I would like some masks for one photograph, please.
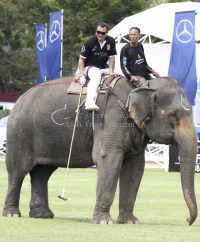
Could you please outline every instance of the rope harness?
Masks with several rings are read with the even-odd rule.
[[[135,122],[133,118],[130,115],[128,110],[124,104],[120,99],[114,92],[112,87],[110,85],[113,80],[116,77],[112,76],[108,76],[107,79],[106,77],[103,84],[100,84],[100,88],[101,90],[105,90],[106,92],[104,96],[104,98],[102,106],[101,124],[103,127],[104,123],[104,120],[105,112],[108,96],[108,94],[110,94],[114,95],[117,103],[126,115],[134,124],[134,125],[138,131],[142,136],[142,140],[143,140],[145,135]]]

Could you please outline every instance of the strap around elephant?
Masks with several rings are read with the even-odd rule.
[[[131,119],[134,124],[134,125],[138,130],[140,134],[143,134],[142,130],[141,130],[135,122],[133,118],[130,116],[129,112],[126,107],[123,103],[113,91],[114,90],[110,90],[110,91],[115,97],[117,101],[117,103],[121,108],[127,116],[127,117]]]
[[[100,122],[102,127],[104,125],[104,121],[105,111],[108,95],[109,93],[114,95],[116,99],[117,103],[121,108],[129,119],[131,119],[138,131],[142,136],[142,140],[144,140],[144,137],[145,135],[135,122],[133,118],[130,116],[129,112],[126,107],[117,95],[113,92],[113,88],[111,87],[107,84],[105,88],[106,88],[106,92],[104,98],[103,104],[102,107],[101,122]]]
[[[106,106],[107,102],[108,96],[109,93],[112,88],[110,86],[111,83],[115,77],[116,76],[109,76],[104,80],[103,84],[100,84],[100,88],[101,90],[105,90],[106,92],[104,96],[104,98],[102,106],[102,112],[100,124],[103,126],[104,124],[104,119]]]

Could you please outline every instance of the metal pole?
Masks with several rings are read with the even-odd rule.
[[[60,77],[62,77],[62,63],[63,49],[63,16],[64,10],[61,10],[62,13],[61,18],[61,26],[62,24],[61,31],[61,52],[60,67]]]
[[[45,23],[45,50],[47,46],[47,23]],[[46,82],[47,76],[46,76],[46,73],[45,73],[45,82]],[[47,72],[45,71],[45,72]],[[45,61],[46,62],[46,61]],[[46,64],[46,63],[45,63]],[[46,69],[46,68],[45,68]]]

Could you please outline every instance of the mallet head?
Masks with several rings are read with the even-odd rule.
[[[63,197],[59,195],[58,194],[58,198],[59,198],[65,201],[69,199]]]

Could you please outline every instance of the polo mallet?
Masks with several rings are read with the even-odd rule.
[[[74,138],[76,128],[76,124],[78,120],[78,116],[79,112],[81,99],[82,95],[83,87],[85,85],[82,85],[79,97],[77,111],[76,109],[76,114],[73,130],[71,142],[70,149],[69,153],[67,166],[66,170],[66,174],[64,182],[63,190],[62,192],[62,196],[58,195],[58,199],[59,198],[66,201],[67,199],[68,201],[68,199],[64,197],[64,195],[66,187],[66,183],[68,172],[68,170],[70,162],[71,155],[72,149]]]

